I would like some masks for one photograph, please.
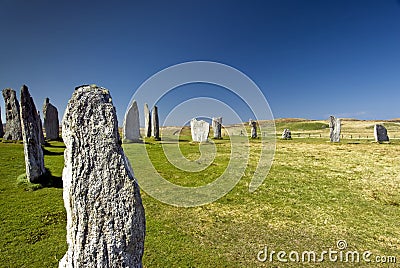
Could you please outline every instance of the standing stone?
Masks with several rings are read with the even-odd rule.
[[[257,123],[256,121],[252,121],[251,119],[250,123],[251,129],[251,138],[257,138]]]
[[[216,118],[212,118],[212,126],[214,134],[214,138],[217,139],[221,139],[222,137],[221,131],[222,129],[222,117],[218,117]]]
[[[374,127],[374,132],[375,140],[376,142],[380,142],[389,141],[389,138],[387,134],[387,130],[383,125],[377,124]]]
[[[39,120],[39,134],[40,142],[43,146],[45,144],[45,140],[44,136],[43,129],[42,121],[40,115],[40,111],[37,111]]]
[[[20,108],[19,103],[16,96],[16,92],[9,88],[2,90],[3,97],[5,102],[6,125],[6,130],[3,139],[5,140],[22,140],[22,132],[20,116]]]
[[[152,130],[151,123],[151,116],[149,108],[147,103],[145,103],[144,106],[144,110],[145,126],[145,130],[144,130],[146,138],[147,137],[151,137]]]
[[[0,138],[3,138],[4,134],[3,123],[2,124],[1,113],[1,107],[0,109]]]
[[[136,142],[140,141],[141,138],[140,133],[140,128],[139,113],[137,103],[136,101],[133,101],[130,106],[126,112],[124,119],[123,128],[123,140],[127,142]]]
[[[284,129],[283,133],[282,134],[282,139],[291,139],[291,133],[290,129]]]
[[[205,122],[207,121],[201,120],[199,121],[194,118],[190,121],[191,130],[192,140],[196,142],[207,142],[209,133],[209,123]]]
[[[46,98],[42,109],[44,122],[44,127],[46,135],[46,138],[50,140],[57,140],[59,137],[59,125],[58,112],[56,107],[52,105],[49,101],[49,98]]]
[[[341,126],[341,120],[338,118],[333,117],[335,116],[330,116],[329,124],[330,132],[330,141],[333,142],[340,142]]]
[[[29,181],[33,183],[38,181],[39,177],[45,173],[43,150],[42,149],[40,139],[40,124],[38,115],[36,107],[27,87],[28,86],[23,85],[20,92],[21,99],[21,103],[20,116],[22,123],[22,135],[23,139],[24,149],[26,168],[26,174]]]
[[[160,140],[159,125],[158,110],[157,106],[154,106],[152,112],[152,135],[156,140]]]
[[[65,163],[63,174],[63,195],[67,216],[67,239],[68,249],[58,267],[142,267],[142,257],[144,249],[145,227],[145,216],[139,188],[135,178],[130,164],[121,146],[116,113],[111,97],[107,89],[93,85],[77,87],[68,103],[62,122],[62,134],[66,147],[64,155]]]

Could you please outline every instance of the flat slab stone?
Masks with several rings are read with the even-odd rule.
[[[59,124],[58,111],[56,107],[50,103],[49,98],[46,98],[42,109],[43,114],[44,124],[43,125],[45,130],[46,136],[47,139],[52,140],[57,140],[59,137]]]
[[[142,267],[142,258],[144,250],[145,228],[145,215],[139,188],[130,164],[121,146],[116,113],[109,91],[104,88],[94,86],[81,86],[76,89],[68,103],[62,122],[62,133],[66,148],[64,154],[65,164],[63,172],[63,195],[67,216],[67,239],[68,249],[58,267]]]
[[[207,142],[208,140],[209,130],[210,124],[203,120],[198,120],[194,118],[190,122],[191,130],[192,140],[196,142]]]
[[[378,142],[382,142],[389,141],[389,136],[388,138],[387,130],[383,125],[377,124],[374,127],[374,133],[375,141]]]
[[[139,112],[137,104],[138,103],[134,100],[129,107],[125,114],[123,126],[123,141],[126,142],[136,142],[141,141],[140,129]]]

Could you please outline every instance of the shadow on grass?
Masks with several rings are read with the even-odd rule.
[[[45,148],[42,148],[44,156],[45,155],[62,155],[65,153],[63,152],[54,152],[50,151]],[[60,148],[62,148],[61,146]],[[64,146],[63,148],[65,148]]]
[[[17,184],[21,186],[23,186],[26,191],[35,191],[44,188],[63,188],[63,186],[62,177],[59,177],[52,175],[50,171],[46,168],[46,173],[41,176],[33,183],[29,182],[25,173],[18,176],[17,179]]]
[[[42,185],[45,188],[63,188],[63,186],[62,177],[60,177],[52,175],[50,171],[46,168],[46,173],[41,176],[38,179],[37,183]]]

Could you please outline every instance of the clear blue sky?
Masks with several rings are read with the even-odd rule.
[[[229,65],[248,75],[259,87],[265,95],[276,118],[295,117],[314,119],[326,119],[331,113],[340,117],[353,117],[361,119],[388,119],[400,117],[400,2],[396,0],[291,0],[239,1],[64,1],[50,0],[46,1],[0,0],[0,89],[11,87],[18,91],[23,83],[28,85],[37,105],[40,109],[46,96],[59,108],[60,118],[75,87],[82,84],[96,84],[110,89],[118,114],[120,125],[131,97],[137,88],[153,74],[171,65],[194,60],[214,61]],[[4,122],[4,102],[0,101],[2,116]],[[161,113],[169,105],[159,107]]]

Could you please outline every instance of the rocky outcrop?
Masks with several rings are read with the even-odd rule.
[[[42,109],[43,114],[44,124],[43,125],[45,130],[46,136],[47,139],[52,140],[57,140],[59,137],[59,124],[58,111],[56,107],[52,105],[49,101],[49,98],[46,98]]]
[[[16,92],[12,89],[8,88],[2,91],[3,96],[5,103],[6,126],[6,130],[3,139],[6,140],[22,140],[22,132],[20,116],[20,108],[19,103],[16,96]]]
[[[22,86],[20,95],[21,97],[21,103],[20,116],[22,124],[22,135],[23,139],[24,149],[26,168],[26,174],[29,181],[33,183],[38,181],[40,177],[45,173],[43,150],[42,151],[40,136],[40,121],[37,111],[36,107],[27,87],[26,85]]]
[[[140,134],[140,130],[139,113],[137,103],[136,101],[133,101],[129,107],[125,114],[123,126],[123,138],[124,142],[136,142],[140,141],[141,137]]]
[[[77,87],[68,103],[62,122],[62,134],[66,147],[64,155],[65,163],[63,174],[63,195],[67,216],[67,237],[68,249],[58,267],[142,267],[142,257],[144,249],[145,227],[145,216],[139,189],[130,164],[123,151],[119,134],[116,113],[109,91],[93,85]]]

